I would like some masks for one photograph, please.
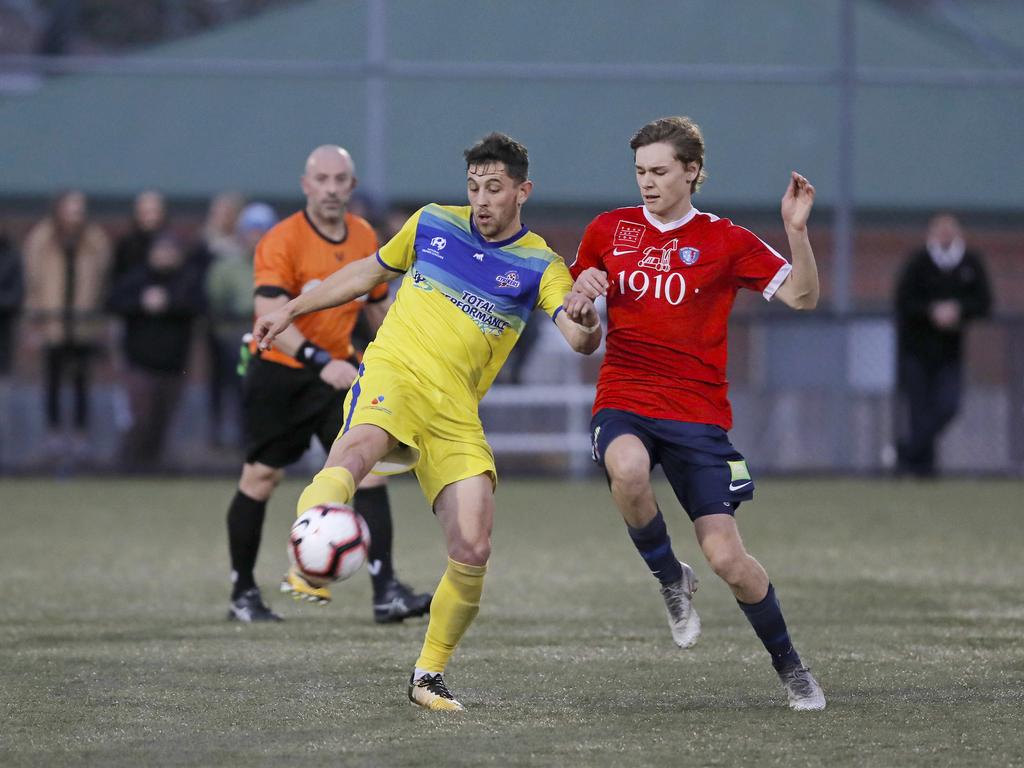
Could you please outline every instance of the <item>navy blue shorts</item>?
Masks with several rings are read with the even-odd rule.
[[[651,468],[660,463],[679,502],[692,520],[704,515],[734,511],[742,501],[753,499],[754,483],[743,457],[731,444],[724,428],[713,425],[647,417],[618,409],[602,409],[592,417],[591,434],[594,460],[604,469],[604,453],[613,440],[621,435],[630,434],[641,440],[649,453]]]

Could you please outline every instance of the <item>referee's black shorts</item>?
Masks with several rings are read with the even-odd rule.
[[[280,469],[297,461],[309,447],[312,436],[316,437],[328,452],[342,427],[342,408],[348,390],[338,390],[325,383],[316,372],[305,368],[292,368],[255,357],[249,361],[243,384],[243,414],[246,463],[257,462]]]

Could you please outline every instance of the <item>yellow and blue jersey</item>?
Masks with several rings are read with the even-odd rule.
[[[377,258],[386,269],[406,273],[394,302],[365,357],[367,364],[378,358],[401,364],[425,385],[439,389],[456,399],[470,396],[477,402],[484,396],[517,340],[536,306],[555,318],[573,281],[563,260],[539,236],[525,228],[501,242],[489,242],[474,228],[470,208],[429,204],[415,213],[392,239],[378,251]]]

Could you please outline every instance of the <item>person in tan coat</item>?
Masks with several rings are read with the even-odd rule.
[[[72,190],[60,194],[53,203],[51,214],[36,224],[27,236],[23,247],[26,315],[33,338],[44,349],[46,419],[49,432],[47,449],[55,453],[66,448],[62,430],[61,388],[64,380],[70,380],[74,388],[73,429],[70,447],[72,455],[84,453],[87,445],[90,369],[105,326],[102,310],[111,258],[110,242],[102,228],[88,220],[87,199],[82,191]]]

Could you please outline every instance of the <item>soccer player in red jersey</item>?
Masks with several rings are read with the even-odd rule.
[[[661,586],[675,643],[684,648],[694,645],[700,633],[700,620],[690,601],[697,584],[693,569],[677,560],[650,482],[650,470],[660,462],[677,498],[693,522],[698,542],[713,571],[730,586],[741,608],[769,653],[794,710],[816,710],[825,708],[823,691],[794,649],[773,587],[762,565],[745,550],[735,519],[736,507],[753,497],[754,483],[743,457],[727,439],[733,419],[726,392],[727,320],[738,289],[747,288],[796,309],[814,309],[819,293],[817,270],[806,227],[816,191],[805,178],[794,171],[780,205],[793,263],[744,228],[693,207],[691,198],[704,179],[704,141],[699,127],[687,117],[668,117],[646,124],[632,138],[636,177],[644,204],[602,213],[587,226],[572,271],[580,301],[606,295],[608,314],[606,352],[599,377],[591,427],[594,457],[607,473],[613,498],[626,523],[630,537]],[[566,306],[570,319],[577,316],[571,295]]]

